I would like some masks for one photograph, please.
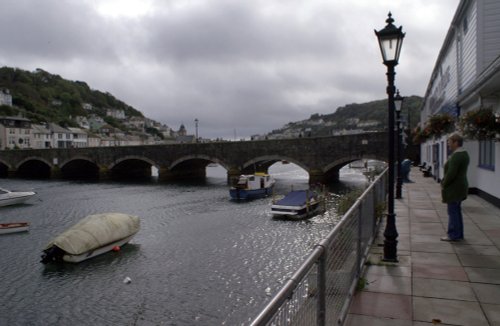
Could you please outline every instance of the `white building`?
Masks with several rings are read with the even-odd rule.
[[[124,120],[126,118],[124,110],[111,108],[106,110],[106,115],[120,120]]]
[[[58,125],[53,123],[49,123],[48,128],[51,132],[52,149],[53,148],[71,148],[72,146],[72,135],[71,131]]]
[[[67,129],[71,132],[71,138],[72,142],[71,147],[77,148],[88,147],[88,136],[86,131],[80,128],[72,128],[68,127]]]
[[[51,131],[44,125],[32,124],[32,147],[35,149],[39,149],[50,148],[52,145],[51,135]]]
[[[421,112],[421,127],[433,114],[448,113],[458,118],[469,111],[487,107],[498,113],[500,112],[500,0],[461,0],[458,7],[441,49],[428,86]],[[492,140],[478,141],[465,141],[464,147],[469,153],[471,160],[468,172],[468,178],[471,191],[500,206],[500,169],[496,167],[500,160],[500,142]],[[446,139],[450,135],[445,135],[438,139],[431,139],[421,145],[421,161],[431,166],[433,175],[436,180],[440,180],[443,176],[443,166],[447,159]]]
[[[0,149],[4,149],[8,148],[10,149],[21,148],[31,148],[31,123],[28,119],[20,117],[10,117],[4,116],[0,118]]]
[[[12,95],[11,95],[9,90],[7,89],[1,89],[0,92],[0,105],[12,106]]]

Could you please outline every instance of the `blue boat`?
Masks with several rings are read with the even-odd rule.
[[[232,199],[242,200],[251,199],[262,198],[268,196],[272,194],[275,181],[273,177],[266,173],[259,172],[252,175],[241,175],[238,179],[236,185],[230,188],[230,195]]]
[[[289,193],[283,198],[274,203],[271,207],[271,212],[275,218],[299,220],[310,218],[319,213],[323,208],[321,204],[323,203],[323,197],[312,191],[308,190],[296,190]]]

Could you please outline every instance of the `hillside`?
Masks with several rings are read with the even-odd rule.
[[[124,126],[116,119],[106,116],[106,110],[111,108],[124,111],[127,117],[143,117],[142,113],[111,95],[100,91],[91,89],[84,81],[70,81],[40,69],[33,72],[3,66],[0,70],[0,89],[8,89],[12,97],[12,106],[0,106],[0,115],[14,116],[20,113],[25,117],[36,123],[53,122],[66,127],[78,127],[71,117],[82,116],[87,117],[92,114],[102,117],[106,122],[114,127],[125,130]],[[85,104],[92,109],[83,109]]]
[[[388,119],[387,106],[387,99],[358,104],[356,103],[346,105],[338,108],[333,113],[324,115],[316,114],[311,115],[309,119],[297,122],[291,122],[279,129],[274,130],[268,135],[291,134],[295,134],[306,131],[313,136],[323,136],[330,135],[335,132],[354,130],[383,130],[387,129]],[[422,97],[416,96],[409,96],[404,99],[401,115],[403,121],[408,121],[409,118],[412,130],[418,124],[419,120]]]

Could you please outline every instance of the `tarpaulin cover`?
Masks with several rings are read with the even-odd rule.
[[[277,201],[275,205],[290,206],[302,206],[306,204],[307,198],[308,196],[310,201],[314,196],[314,192],[310,191],[302,190],[296,190],[298,191],[293,191],[289,193],[283,198],[281,200]]]
[[[139,217],[121,213],[103,213],[101,214],[89,215],[73,226],[55,238],[47,245],[46,250],[54,245],[60,248],[66,252],[73,255],[78,255],[103,246],[137,233],[140,228],[140,222]]]

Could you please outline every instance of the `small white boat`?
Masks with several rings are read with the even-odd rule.
[[[232,199],[249,199],[262,198],[271,195],[272,193],[275,182],[275,179],[270,175],[266,173],[258,172],[252,175],[242,175],[240,176],[236,185],[230,188],[230,195]]]
[[[62,233],[51,241],[43,251],[41,262],[45,264],[49,262],[66,262],[77,263],[112,250],[116,250],[123,245],[129,242],[140,229],[140,222],[139,217],[121,213],[104,213],[102,214],[89,215],[73,226]]]
[[[23,203],[32,197],[37,193],[35,192],[30,191],[28,192],[20,192],[12,191],[2,188],[0,188],[0,207],[3,206],[13,205]]]
[[[13,222],[11,223],[0,223],[0,234],[6,234],[20,232],[24,232],[29,231],[29,223],[25,222]]]
[[[324,198],[313,191],[305,190],[296,190],[289,193],[283,198],[274,203],[271,207],[271,212],[274,218],[288,219],[293,220],[300,220],[310,218],[319,213],[324,208],[323,206]]]

